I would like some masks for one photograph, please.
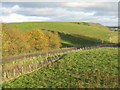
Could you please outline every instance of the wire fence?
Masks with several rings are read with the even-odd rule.
[[[54,62],[58,60],[64,56],[68,53],[73,51],[86,50],[93,49],[101,47],[112,46],[117,46],[114,44],[106,44],[102,45],[99,45],[95,46],[85,47],[73,48],[64,50],[56,51],[52,51],[45,53],[40,54],[36,54],[29,56],[30,59],[32,57],[33,60],[37,58],[33,58],[40,55],[45,55],[45,58],[42,60],[38,60],[37,62],[31,63],[20,65],[13,65],[12,68],[8,66],[8,68],[6,68],[6,65],[5,67],[3,63],[2,70],[2,82],[0,83],[4,83],[3,82],[11,80],[21,75],[32,72],[36,70],[46,66],[46,65],[50,65],[49,64]],[[24,59],[25,57],[27,58],[29,58],[25,56],[24,55]],[[22,55],[21,60],[23,57]]]

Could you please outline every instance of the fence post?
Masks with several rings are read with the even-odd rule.
[[[36,70],[37,68],[37,63],[36,65]]]
[[[29,69],[31,72],[31,68],[29,63]]]
[[[54,57],[54,61],[56,59],[55,55]]]
[[[57,59],[59,59],[59,56],[57,54]]]
[[[45,58],[46,63],[47,63],[48,53]]]
[[[4,72],[4,79],[7,78],[6,72]]]
[[[43,67],[43,61],[41,61],[41,67]]]
[[[41,61],[39,61],[38,67],[40,67],[38,68],[42,67]]]
[[[15,69],[13,69],[13,75],[15,78]]]
[[[8,78],[8,73],[6,71],[6,78]]]
[[[21,69],[21,75],[23,72],[23,65]]]

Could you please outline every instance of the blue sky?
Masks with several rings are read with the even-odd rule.
[[[0,11],[1,13],[0,17],[2,22],[24,22],[41,21],[57,21],[74,22],[91,22],[100,23],[104,25],[110,26],[114,26],[118,25],[118,2],[83,2],[2,2],[2,7],[0,7]]]

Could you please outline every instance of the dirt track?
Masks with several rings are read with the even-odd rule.
[[[5,62],[11,61],[19,59],[28,58],[36,56],[41,56],[39,55],[44,56],[50,54],[60,53],[74,50],[81,49],[85,49],[83,48],[88,49],[100,47],[104,47],[107,46],[112,47],[120,45],[118,44],[102,44],[104,45],[100,45],[89,47],[90,48],[86,47],[82,47],[74,48],[66,49],[56,50],[45,52],[43,52],[32,54],[21,56],[17,56],[13,57],[0,60],[1,61],[4,63]]]
[[[5,62],[16,60],[19,59],[28,58],[36,56],[41,56],[39,55],[44,56],[45,56],[49,54],[59,53],[63,52],[72,51],[70,50],[75,50],[77,48],[70,48],[72,49],[59,50],[50,51],[46,52],[43,52],[32,54],[21,56],[17,56],[9,58],[2,59],[3,64]]]

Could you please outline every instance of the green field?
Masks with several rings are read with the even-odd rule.
[[[94,23],[89,23],[81,22],[81,24],[77,24],[68,22],[25,22],[21,23],[8,23],[14,27],[18,28],[19,29],[24,32],[29,31],[36,28],[40,29],[45,30],[55,31],[58,32],[61,38],[62,47],[71,47],[88,46],[93,45],[101,43],[109,42],[110,35],[111,31],[106,27],[100,24]]]
[[[38,56],[29,58],[17,59],[13,61],[9,61],[5,63],[3,63],[3,79],[7,82],[3,82],[2,87],[5,88],[59,88],[57,87],[66,88],[118,88],[118,48],[116,47],[102,47],[91,50],[75,50],[65,53],[55,53],[50,55],[44,56]],[[22,31],[21,35],[28,35],[26,33],[34,29],[39,29],[43,30],[44,34],[47,31],[53,31],[58,32],[59,35],[61,40],[60,42],[63,46],[58,48],[61,49],[66,49],[73,47],[90,46],[94,46],[98,44],[104,43],[117,43],[118,41],[118,31],[111,31],[106,27],[102,25],[97,23],[79,22],[24,22],[20,23],[8,23],[9,25],[18,29]],[[50,59],[55,61],[55,62],[51,64],[51,62],[48,66],[46,62],[45,66],[41,64],[41,60],[43,62]],[[63,55],[62,57],[58,58],[53,58],[57,55]],[[19,54],[21,55],[14,55],[16,56],[20,56],[24,55],[23,52]],[[36,66],[41,66],[39,68]],[[29,52],[32,53],[36,53],[34,52]],[[36,52],[40,52],[42,51],[38,51]],[[9,30],[11,29],[6,29]],[[23,41],[25,40],[24,38]]]
[[[36,71],[29,74],[23,75],[13,80],[3,84],[3,87],[6,88],[52,88],[50,87],[55,88],[59,87],[66,88],[117,88],[118,86],[118,48],[112,47],[104,47],[100,48],[92,50],[86,50],[74,52],[72,52],[62,58],[56,62]]]

